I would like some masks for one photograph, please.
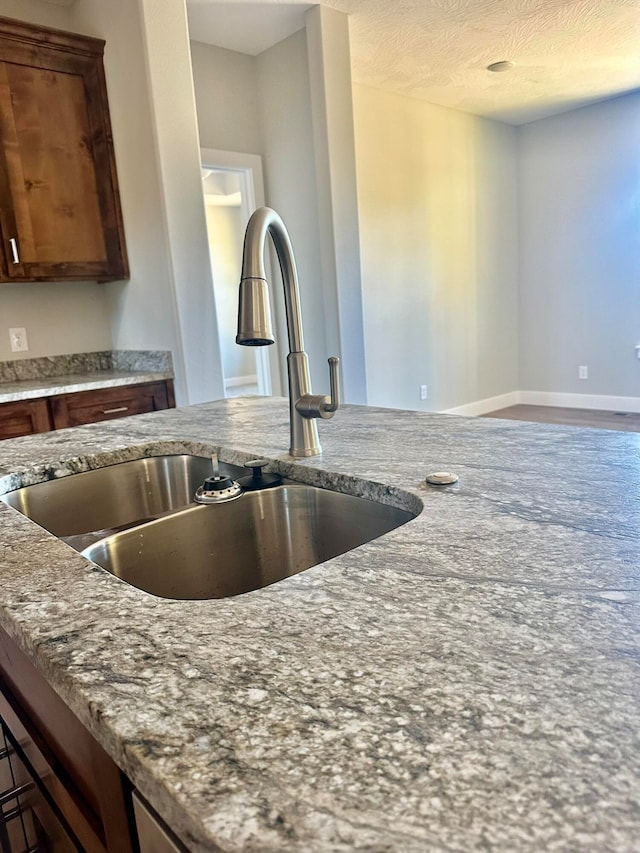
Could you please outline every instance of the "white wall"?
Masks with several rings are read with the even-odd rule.
[[[181,358],[183,362],[186,386],[185,393],[178,397],[179,402],[194,403],[224,397],[224,389],[201,177],[200,150],[185,0],[138,0],[143,30],[143,43],[153,119],[154,142],[163,201],[161,212],[168,242],[168,258]]]
[[[299,274],[306,349],[309,355],[314,392],[327,394],[329,387],[327,356],[342,354],[346,396],[351,402],[362,401],[366,394],[358,232],[347,21],[346,16],[336,12],[327,20],[327,14],[310,16],[307,27],[254,58],[192,41],[192,57],[201,146],[262,154],[267,204],[278,211],[290,232]],[[273,290],[278,341],[287,345],[280,283]]]
[[[250,154],[260,154],[263,146],[256,74],[256,61],[255,57],[191,40],[191,51],[194,85],[201,147]]]
[[[104,285],[81,282],[0,284],[0,361],[112,349],[110,313]],[[21,326],[26,329],[29,351],[15,353],[11,351],[8,329]]]
[[[184,401],[185,387],[184,369],[177,326],[173,285],[169,266],[167,237],[162,213],[163,203],[154,144],[153,124],[143,47],[142,28],[138,5],[127,0],[113,0],[108,4],[95,0],[77,0],[71,8],[72,16],[71,29],[105,39],[105,67],[124,224],[130,267],[130,281],[103,284],[109,310],[109,319],[114,349],[166,349],[172,351],[176,373],[176,387],[178,398]]]
[[[368,391],[368,401],[375,405],[442,410],[514,391],[517,387],[517,204],[515,128],[367,87],[354,86],[354,105]],[[428,385],[428,400],[420,400],[419,386]]]
[[[346,402],[365,404],[367,400],[357,194],[349,32],[347,14],[317,4],[306,13],[306,28],[313,127],[316,179],[327,351],[341,358],[342,396]]]
[[[300,284],[300,295],[303,315],[305,348],[309,356],[312,386],[315,393],[327,393],[328,387],[327,353],[320,241],[320,229],[315,177],[315,161],[308,60],[305,31],[301,30],[256,57],[261,124],[264,143],[265,185],[267,204],[281,215],[288,229],[295,254]],[[281,299],[277,299],[277,332],[281,340],[286,340],[286,329]]]
[[[633,348],[640,343],[640,93],[636,93],[519,127],[520,237],[520,389],[532,391],[640,397],[640,363]],[[578,380],[578,365],[588,366],[589,381]]]
[[[201,148],[257,156],[261,157],[263,178],[266,170],[259,88],[257,58],[214,46],[191,41],[193,78]],[[268,347],[268,353],[273,393],[286,393],[287,385],[286,363],[287,343],[281,285],[277,273],[272,291],[272,304],[274,327],[277,331],[275,346]],[[236,350],[245,351],[235,344],[237,316],[229,327],[222,318],[218,317],[221,351],[232,341]],[[262,186],[263,200],[259,203],[274,206],[266,194],[266,187]],[[270,269],[277,270],[277,264],[273,264]],[[219,163],[206,165],[225,165]]]

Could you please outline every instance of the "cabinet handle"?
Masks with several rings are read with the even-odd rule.
[[[16,785],[0,794],[0,804],[4,805],[8,802],[20,796],[33,788],[35,784],[32,782],[27,782],[20,785]]]
[[[128,410],[128,406],[120,406],[122,407],[117,407],[104,410],[103,409],[103,414],[113,414],[122,412],[126,412]]]
[[[10,238],[9,242],[11,251],[12,259],[13,264],[19,264],[20,262],[16,238]]]

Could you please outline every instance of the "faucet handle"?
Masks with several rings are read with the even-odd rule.
[[[338,409],[340,402],[339,360],[338,357],[333,356],[328,359],[330,382],[330,398],[325,397],[322,406],[323,417],[331,417]]]
[[[339,364],[339,358],[335,357],[328,358],[330,378],[330,396],[306,394],[301,397],[296,401],[295,406],[296,411],[303,417],[309,419],[321,418],[326,419],[332,418],[339,406],[340,401]]]

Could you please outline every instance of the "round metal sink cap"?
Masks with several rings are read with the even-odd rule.
[[[451,485],[458,482],[459,478],[456,474],[449,472],[434,472],[426,476],[426,482],[430,485],[440,486],[445,485]]]
[[[205,504],[218,503],[232,500],[238,497],[242,494],[242,489],[239,483],[229,477],[220,475],[207,478],[203,484],[196,492],[195,497],[196,502]]]

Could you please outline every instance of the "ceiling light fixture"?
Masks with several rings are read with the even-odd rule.
[[[487,66],[487,70],[491,72],[502,72],[511,70],[516,64],[512,61],[507,60],[503,61],[499,61],[492,63]]]

